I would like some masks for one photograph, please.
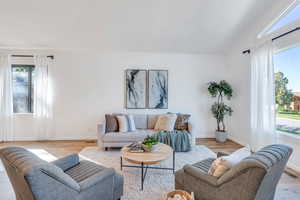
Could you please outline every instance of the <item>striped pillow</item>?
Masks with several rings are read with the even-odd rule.
[[[132,115],[118,115],[117,118],[119,126],[119,132],[128,132],[135,131],[136,129],[133,117]]]

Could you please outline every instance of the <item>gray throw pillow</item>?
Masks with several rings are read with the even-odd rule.
[[[117,132],[119,131],[119,127],[118,122],[116,115],[105,114],[107,115],[105,115],[106,125],[106,130],[107,134],[109,132]]]

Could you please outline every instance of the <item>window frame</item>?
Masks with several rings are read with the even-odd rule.
[[[275,36],[278,34],[282,34],[280,33],[285,32],[291,28],[299,26],[300,20],[300,19],[297,20],[289,23],[271,32],[268,31],[272,29],[273,25],[274,26],[283,18],[288,15],[291,11],[299,5],[300,5],[300,0],[296,0],[290,4],[281,11],[279,15],[274,18],[263,30],[258,33],[257,38],[259,39],[264,38],[270,36]]]
[[[282,137],[287,137],[295,139],[300,140],[300,135],[298,135],[291,133],[285,132],[277,129],[277,121],[276,123],[277,118],[277,114],[275,112],[275,130],[277,137],[277,138]],[[290,49],[298,47],[300,47],[300,43],[296,41],[294,44],[285,45],[284,47],[279,48],[278,47],[274,53],[274,55],[282,52],[287,51]],[[276,73],[275,70],[275,62],[274,65],[274,74]]]
[[[25,67],[29,69],[28,72],[28,104],[28,108],[29,112],[15,112],[13,109],[13,114],[16,115],[21,115],[32,114],[34,113],[33,106],[33,100],[32,102],[33,94],[32,92],[33,88],[33,80],[32,75],[35,68],[35,65],[31,64],[12,64],[11,67],[12,73],[12,77],[14,72],[13,73],[14,68],[16,68]],[[13,101],[12,103],[14,104],[14,99],[12,99]],[[14,93],[12,90],[12,94]],[[12,79],[13,81],[13,76]],[[13,96],[12,98],[14,98]]]

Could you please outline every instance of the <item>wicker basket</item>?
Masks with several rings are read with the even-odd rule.
[[[173,191],[172,191],[167,194],[167,198],[166,200],[170,197],[174,197],[174,195],[178,194],[185,197],[187,200],[193,200],[192,195],[185,191],[181,190],[175,190]]]

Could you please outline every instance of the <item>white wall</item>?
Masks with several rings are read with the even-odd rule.
[[[231,118],[229,118],[229,127],[228,125],[229,132],[229,137],[233,140],[245,146],[250,144],[250,59],[249,55],[243,55],[240,51],[234,54],[227,57],[228,67],[228,80],[233,84],[234,95],[232,99],[232,107],[234,112]]]
[[[119,112],[140,113],[152,113],[179,112],[191,114],[197,137],[214,137],[215,122],[210,112],[211,99],[208,96],[206,89],[208,81],[224,79],[226,70],[225,57],[218,55],[199,55],[169,54],[141,53],[98,53],[91,51],[60,50],[54,51],[55,57],[55,64],[51,67],[53,76],[54,88],[54,130],[51,139],[89,139],[96,138],[96,123],[103,122],[105,113]],[[124,70],[129,68],[162,69],[169,69],[169,110],[124,110],[124,93],[125,89]],[[32,122],[32,116],[28,115],[16,115],[15,140],[31,140],[39,138],[34,133]]]

